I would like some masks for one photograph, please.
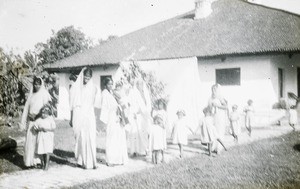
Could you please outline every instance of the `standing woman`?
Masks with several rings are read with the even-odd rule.
[[[226,125],[226,124],[228,121],[228,108],[227,101],[221,96],[220,87],[222,87],[218,84],[216,84],[212,86],[212,95],[210,99],[209,98],[208,106],[212,109],[212,113],[214,120],[214,124],[216,128],[218,136],[220,140],[224,140]],[[222,149],[220,145],[218,144],[213,144],[213,145],[212,149],[216,151],[218,153]]]
[[[22,128],[27,130],[24,149],[24,162],[25,166],[30,167],[34,166],[38,163],[39,159],[35,154],[36,148],[37,137],[37,133],[33,128],[34,124],[30,124],[30,123],[35,121],[40,116],[39,114],[42,107],[51,101],[51,97],[44,85],[43,80],[39,77],[34,77],[33,81],[33,85],[32,89],[31,89],[23,111],[21,123]]]
[[[90,169],[92,168],[96,169],[96,120],[94,111],[94,107],[100,108],[100,104],[98,98],[100,96],[98,88],[94,84],[92,78],[92,70],[89,68],[83,68],[76,81],[72,86],[72,93],[70,93],[71,117],[71,122],[75,135],[75,156],[78,165],[85,169]]]
[[[113,82],[110,78],[106,78],[104,81],[105,88],[102,93],[102,97],[101,110],[100,119],[106,126],[106,162],[107,166],[122,165],[128,162],[128,158],[126,140],[125,128],[121,125],[119,111],[120,113],[119,105],[113,94]]]

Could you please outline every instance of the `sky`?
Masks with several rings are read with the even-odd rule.
[[[57,31],[62,28],[73,24],[75,28],[79,29],[89,37],[96,43],[100,39],[105,39],[110,35],[115,35],[120,36],[150,25],[184,13],[194,9],[194,4],[195,0],[0,0],[0,46],[6,51],[12,50],[17,53],[22,53],[27,50],[34,50],[34,45],[40,42],[45,42],[52,34],[52,30]],[[280,8],[293,12],[300,13],[300,0],[250,0],[265,5]]]

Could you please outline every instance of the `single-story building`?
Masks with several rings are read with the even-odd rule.
[[[194,120],[198,118],[211,93],[211,86],[216,83],[221,84],[223,93],[230,105],[237,104],[241,111],[248,99],[253,99],[257,112],[267,112],[281,98],[285,98],[288,91],[300,95],[300,16],[287,12],[253,4],[240,0],[220,0],[216,1],[206,0],[197,0],[195,10],[189,12],[133,32],[115,39],[111,41],[54,63],[46,66],[46,70],[58,72],[60,79],[60,88],[58,112],[58,118],[68,118],[68,99],[69,75],[71,70],[80,68],[84,66],[90,66],[94,71],[94,81],[100,88],[102,79],[108,75],[117,76],[120,64],[133,61],[139,63],[143,69],[156,72],[158,78],[163,80],[167,85],[167,90],[170,94],[169,112],[172,117],[177,108],[182,107],[188,109]]]

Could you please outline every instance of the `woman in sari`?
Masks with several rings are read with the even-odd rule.
[[[212,86],[212,95],[210,99],[209,98],[208,106],[211,108],[213,117],[214,119],[214,125],[216,128],[219,139],[223,141],[224,139],[225,134],[226,124],[228,121],[228,108],[227,101],[221,96],[220,91],[220,85],[218,84],[216,84]],[[212,149],[218,153],[221,151],[222,147],[220,144],[213,144]]]
[[[97,87],[93,84],[92,75],[92,70],[88,68],[83,68],[75,82],[72,86],[72,93],[70,93],[71,117],[71,125],[73,128],[75,136],[75,157],[77,161],[78,166],[82,167],[85,169],[96,169],[96,120],[94,111],[94,107],[100,108],[98,103],[99,91]]]
[[[24,163],[26,167],[31,167],[36,166],[39,161],[39,159],[35,153],[36,150],[37,134],[33,127],[35,125],[31,124],[38,118],[39,118],[40,114],[39,114],[42,107],[51,101],[51,97],[44,85],[43,80],[39,77],[35,77],[33,81],[33,85],[32,89],[31,89],[27,100],[25,104],[22,116],[21,125],[22,128],[27,130],[26,135],[24,150]]]
[[[107,166],[122,165],[128,162],[128,158],[126,140],[126,135],[124,126],[121,123],[122,120],[120,116],[120,112],[121,110],[117,100],[114,96],[112,88],[113,88],[113,83],[110,78],[106,78],[104,82],[105,88],[102,93],[101,112],[100,116],[100,120],[106,125],[106,162]]]
[[[141,79],[131,83],[132,87],[129,93],[130,113],[129,120],[130,126],[129,135],[129,147],[131,156],[143,155],[147,155],[147,151],[149,146],[148,138],[148,134],[149,126],[151,122],[151,103],[150,94],[147,88],[145,83]]]

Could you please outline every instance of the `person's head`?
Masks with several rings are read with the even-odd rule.
[[[112,91],[113,87],[113,82],[111,78],[107,77],[104,79],[104,84],[105,88],[109,91]]]
[[[42,83],[42,79],[38,77],[34,77],[33,82],[33,92],[35,92],[39,91],[39,90],[41,87]]]
[[[207,116],[211,116],[212,112],[211,107],[208,106],[204,108],[203,111],[204,115]]]
[[[186,115],[184,110],[178,110],[176,114],[177,114],[179,120],[180,119],[182,118]]]
[[[163,124],[163,119],[161,115],[159,114],[157,115],[153,118],[154,124],[160,125]]]
[[[166,109],[166,105],[164,99],[160,98],[162,99],[158,99],[156,102],[156,103],[158,110],[165,110]]]
[[[218,84],[214,84],[211,89],[212,91],[212,97],[216,97],[219,96],[220,90],[220,85]]]
[[[86,68],[83,72],[83,84],[87,84],[88,82],[92,77],[92,70],[90,68]]]
[[[233,112],[237,111],[238,107],[237,105],[233,105],[232,108],[232,109]]]
[[[253,100],[249,99],[247,102],[247,103],[250,107],[253,103]]]
[[[77,76],[76,75],[72,73],[71,75],[70,73],[69,80],[75,82],[77,78]]]
[[[41,111],[41,114],[43,119],[47,118],[47,117],[52,115],[52,113],[51,108],[47,105],[43,107]]]

